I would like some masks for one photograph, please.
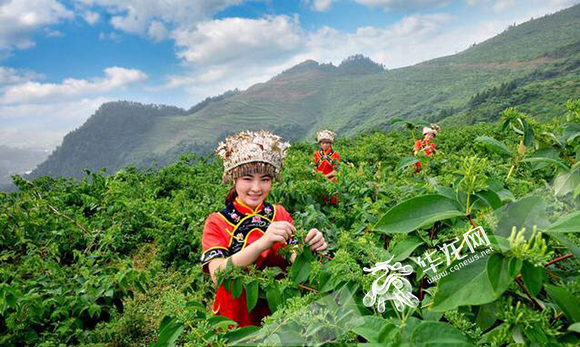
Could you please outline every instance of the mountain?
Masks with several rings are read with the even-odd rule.
[[[547,114],[551,117],[563,114],[563,101],[580,95],[580,4],[568,9],[506,29],[503,33],[454,55],[438,58],[408,67],[389,70],[360,55],[347,58],[338,66],[308,60],[283,72],[264,83],[259,83],[243,91],[233,91],[205,100],[188,110],[168,106],[146,105],[129,102],[106,103],[80,127],[66,136],[61,145],[32,175],[81,176],[83,167],[96,171],[105,165],[111,173],[128,164],[146,166],[154,164],[163,165],[173,160],[182,152],[208,153],[228,134],[248,129],[264,129],[273,131],[290,140],[314,139],[315,132],[322,128],[331,128],[345,137],[371,129],[388,129],[392,118],[419,119],[441,122],[444,126],[495,120],[502,108],[516,106],[532,115]]]

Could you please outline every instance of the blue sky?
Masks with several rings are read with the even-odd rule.
[[[66,133],[81,125],[104,102],[121,99],[147,103],[168,104],[188,108],[207,97],[217,95],[234,88],[244,89],[256,83],[265,81],[284,70],[307,59],[337,64],[348,56],[361,53],[391,69],[462,51],[475,42],[481,42],[501,32],[510,24],[523,22],[574,5],[577,0],[247,0],[0,0],[0,145],[55,147]]]

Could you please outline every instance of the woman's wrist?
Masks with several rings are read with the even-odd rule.
[[[269,248],[264,239],[264,237],[261,237],[261,238],[252,243],[250,246],[254,245],[254,247],[262,253],[263,252]]]

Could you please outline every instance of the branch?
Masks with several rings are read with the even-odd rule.
[[[522,283],[521,279],[517,278],[516,277],[516,282],[520,288],[526,295],[531,302],[542,311],[542,307],[539,304],[530,294],[527,290],[523,283]]]
[[[548,266],[558,262],[562,260],[567,259],[573,257],[573,255],[572,254],[568,254],[561,257],[555,259],[545,264],[544,267],[548,267]]]
[[[304,289],[317,293],[318,292],[317,290],[306,286],[301,284],[298,284],[298,287]]]

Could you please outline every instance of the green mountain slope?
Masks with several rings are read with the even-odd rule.
[[[112,172],[128,164],[145,165],[170,163],[181,152],[209,153],[226,134],[249,129],[268,129],[292,140],[312,139],[319,128],[332,128],[344,137],[376,128],[387,129],[392,118],[423,119],[445,123],[470,123],[495,119],[500,111],[509,106],[517,106],[530,113],[542,110],[557,110],[551,116],[563,114],[562,103],[569,98],[580,97],[579,83],[580,49],[580,4],[563,11],[508,28],[501,34],[455,55],[439,58],[405,68],[386,70],[362,56],[351,57],[338,66],[307,61],[279,74],[267,82],[255,85],[244,91],[230,92],[214,98],[209,98],[187,111],[175,108],[143,105],[132,103],[113,103],[104,105],[81,127],[65,137],[62,145],[33,174],[37,176],[45,174],[68,176],[80,176],[84,167],[95,170],[105,166]]]

